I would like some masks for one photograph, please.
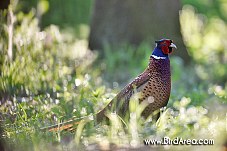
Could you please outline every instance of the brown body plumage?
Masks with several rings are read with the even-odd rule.
[[[145,101],[150,104],[145,108],[145,109],[142,114],[145,118],[147,117],[153,112],[158,109],[159,109],[167,104],[169,99],[171,87],[171,82],[170,63],[169,59],[156,59],[152,56],[151,56],[149,61],[149,65],[148,66],[143,73],[142,73],[120,91],[112,101],[101,111],[97,114],[97,122],[102,121],[105,115],[104,115],[107,110],[111,110],[113,109],[120,115],[124,115],[125,113],[128,109],[130,99],[134,92],[141,92],[140,95],[141,93],[139,100],[140,102]],[[114,107],[112,106],[115,105]]]

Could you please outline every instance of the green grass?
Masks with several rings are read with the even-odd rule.
[[[120,148],[144,148],[143,140],[149,138],[156,139],[160,139],[167,136],[173,139],[177,137],[181,137],[185,139],[201,138],[214,139],[216,143],[212,146],[165,146],[164,148],[189,150],[200,149],[209,150],[220,149],[225,140],[226,128],[227,88],[225,79],[227,71],[226,65],[220,62],[224,60],[212,60],[209,53],[203,60],[199,60],[200,56],[195,53],[202,54],[200,47],[195,47],[195,43],[186,42],[192,55],[193,62],[190,66],[185,67],[182,60],[172,55],[171,58],[172,80],[172,90],[170,100],[167,107],[162,110],[162,114],[158,122],[153,122],[148,119],[139,118],[144,105],[139,105],[135,95],[130,102],[130,109],[125,118],[121,120],[116,114],[109,114],[110,124],[102,124],[96,125],[94,121],[80,123],[73,133],[62,131],[54,132],[40,131],[40,128],[65,121],[71,118],[81,117],[95,113],[104,107],[125,84],[129,82],[137,75],[144,70],[147,65],[151,50],[150,46],[145,43],[136,48],[126,44],[120,51],[116,51],[112,48],[106,47],[105,50],[104,59],[98,61],[98,52],[94,52],[87,49],[87,41],[74,38],[70,33],[60,31],[58,27],[53,25],[48,27],[41,31],[38,26],[38,23],[33,13],[26,14],[18,13],[17,16],[18,20],[14,27],[13,48],[14,54],[13,61],[8,60],[7,53],[8,38],[6,28],[6,23],[1,23],[0,51],[1,55],[0,60],[1,63],[0,68],[1,73],[0,84],[1,104],[0,109],[1,125],[3,129],[1,136],[7,143],[9,148],[16,150],[83,150],[91,148],[98,149],[106,149],[115,147]],[[188,14],[193,16],[193,12],[186,9],[183,15],[186,20]],[[197,35],[184,35],[185,39],[189,39]],[[212,55],[215,57],[219,56],[216,49]],[[190,27],[182,33],[186,34]],[[222,36],[222,34],[217,32],[217,36]],[[226,53],[221,48],[220,52]],[[199,36],[203,42],[203,36]]]

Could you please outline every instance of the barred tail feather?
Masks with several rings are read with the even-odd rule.
[[[44,131],[55,132],[65,130],[72,130],[75,125],[79,125],[82,121],[91,121],[93,120],[93,116],[95,115],[91,115],[87,116],[79,118],[69,120],[65,122],[60,123],[53,125],[52,125],[45,127],[40,128],[40,130]]]

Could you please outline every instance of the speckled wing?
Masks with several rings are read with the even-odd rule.
[[[117,112],[120,115],[124,114],[127,110],[129,105],[129,101],[131,97],[134,93],[134,91],[139,92],[140,92],[149,80],[151,76],[150,71],[151,73],[149,66],[145,71],[138,76],[130,83],[123,88],[111,101],[104,109],[99,112],[98,112],[97,116],[97,120],[98,122],[102,121],[105,116],[105,112],[108,110],[113,110]]]

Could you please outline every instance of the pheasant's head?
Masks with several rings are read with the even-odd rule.
[[[177,48],[175,44],[174,44],[172,40],[168,39],[162,39],[158,41],[155,41],[156,45],[156,47],[153,52],[152,54],[153,56],[162,57],[168,57],[168,54],[172,53],[173,49],[173,48]]]

